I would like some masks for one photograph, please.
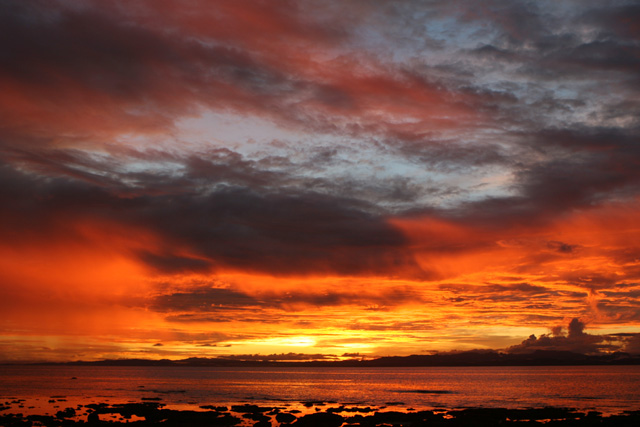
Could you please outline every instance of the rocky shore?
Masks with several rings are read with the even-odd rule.
[[[490,408],[469,408],[458,410],[418,410],[396,411],[386,408],[349,406],[319,402],[304,402],[300,405],[305,411],[284,407],[270,407],[247,404],[230,406],[200,406],[199,410],[185,410],[169,409],[162,403],[149,401],[119,404],[95,403],[60,409],[55,414],[37,415],[25,415],[13,410],[20,408],[11,405],[19,401],[0,403],[0,426],[107,426],[120,425],[145,426],[149,425],[172,426],[307,427],[373,427],[488,426],[521,425],[570,426],[610,426],[620,427],[640,425],[640,410],[607,416],[595,411],[583,412],[567,408],[540,408],[518,409]]]

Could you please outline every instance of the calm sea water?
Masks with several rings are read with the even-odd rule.
[[[123,403],[155,398],[173,408],[196,408],[200,405],[227,405],[248,403],[275,406],[295,406],[304,401],[329,401],[348,405],[393,407],[393,410],[478,407],[501,407],[514,408],[551,406],[600,411],[608,415],[628,410],[640,410],[640,366],[532,367],[382,368],[227,368],[157,367],[75,367],[53,366],[0,366],[0,403],[20,399],[24,412],[40,413],[78,404],[97,403]]]

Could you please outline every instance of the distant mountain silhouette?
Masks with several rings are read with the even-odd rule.
[[[235,357],[198,358],[196,357],[179,360],[123,359],[95,361],[79,361],[59,363],[43,363],[50,364],[105,366],[164,366],[231,367],[262,367],[266,366],[287,367],[440,367],[473,366],[549,366],[558,365],[562,366],[579,365],[640,365],[640,356],[621,352],[601,355],[588,355],[566,351],[539,350],[524,354],[515,354],[477,350],[473,351],[442,353],[427,355],[395,356],[366,360],[320,361],[274,361],[265,356],[265,360],[258,360],[255,355],[249,360],[242,360]]]

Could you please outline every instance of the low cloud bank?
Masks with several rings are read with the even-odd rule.
[[[520,344],[509,347],[506,351],[511,354],[522,354],[531,353],[537,350],[562,351],[569,351],[589,355],[595,355],[616,352],[626,352],[634,354],[640,354],[640,334],[606,334],[598,335],[584,332],[586,324],[578,318],[573,318],[568,325],[565,333],[565,328],[561,326],[554,326],[549,334],[544,334],[538,337],[532,334]]]

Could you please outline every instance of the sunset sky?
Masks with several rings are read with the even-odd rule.
[[[234,355],[295,353],[288,358],[372,357],[476,349],[523,351],[539,348],[586,352],[640,351],[640,6],[636,0],[461,1],[293,0],[288,1],[190,0],[10,0],[0,2],[0,361],[210,357]]]

